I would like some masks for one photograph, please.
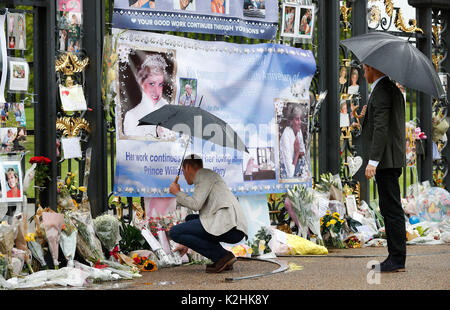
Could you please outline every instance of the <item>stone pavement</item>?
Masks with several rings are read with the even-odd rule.
[[[285,261],[291,266],[290,270],[277,274],[261,277],[230,282],[225,281],[226,278],[233,278],[265,273],[269,273],[280,267],[276,264],[252,260],[238,260],[234,265],[234,270],[224,272],[220,274],[208,274],[204,272],[205,265],[192,265],[161,269],[155,272],[144,272],[143,277],[130,281],[121,281],[89,285],[82,289],[93,290],[185,290],[184,295],[190,290],[293,290],[448,290],[450,286],[450,244],[442,245],[412,245],[407,247],[406,273],[376,274],[367,266],[373,261],[383,261],[387,255],[387,248],[367,248],[331,250],[328,256],[278,257],[277,259]]]

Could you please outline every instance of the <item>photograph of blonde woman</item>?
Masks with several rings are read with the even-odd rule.
[[[21,194],[19,180],[19,175],[17,169],[10,167],[11,168],[7,168],[6,172],[5,177],[7,184],[7,198],[14,198],[21,197]]]
[[[175,75],[175,66],[173,53],[156,52],[137,50],[130,56],[127,70],[118,78],[123,82],[123,86],[121,90],[121,106],[123,113],[123,134],[129,138],[143,138],[153,140],[170,140],[174,138],[172,132],[162,127],[158,127],[150,125],[139,126],[139,120],[148,114],[158,109],[167,104],[173,103],[176,91],[176,87],[173,79]]]

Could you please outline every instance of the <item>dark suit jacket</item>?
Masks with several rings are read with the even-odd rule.
[[[395,168],[399,168],[405,166],[406,162],[405,153],[406,146],[405,129],[405,105],[404,98],[401,92],[395,84],[389,77],[385,77],[376,84],[375,89],[372,90],[362,128],[362,135],[363,157],[366,163],[370,160],[380,161],[376,169]]]

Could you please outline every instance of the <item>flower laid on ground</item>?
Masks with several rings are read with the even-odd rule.
[[[252,252],[253,254],[253,250],[251,247],[241,244],[240,245],[234,246],[231,250],[234,255],[238,257],[251,257]]]
[[[149,259],[150,258],[144,256],[142,257],[137,254],[134,254],[132,258],[134,262],[138,267],[141,271],[151,271],[149,272],[156,271],[157,269],[157,264],[153,261]]]
[[[264,227],[262,227],[255,235],[253,242],[248,241],[247,245],[250,247],[249,252],[252,256],[256,256],[268,253],[272,252],[271,251],[270,247],[267,246],[272,237],[271,234],[267,233]]]
[[[345,246],[339,236],[341,232],[344,223],[344,219],[340,219],[340,215],[338,212],[334,212],[332,215],[330,211],[327,211],[326,215],[320,219],[321,231],[322,235],[324,238],[326,244],[331,245],[337,248],[344,248]]]
[[[351,236],[345,241],[346,247],[351,248],[360,248],[361,246],[361,241],[355,236]]]

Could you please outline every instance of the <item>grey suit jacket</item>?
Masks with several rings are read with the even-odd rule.
[[[385,77],[378,82],[372,92],[368,104],[368,108],[364,120],[362,128],[362,135],[363,157],[365,161],[372,160],[380,161],[376,169],[395,168],[399,168],[405,166],[406,162],[405,151],[406,153],[405,122],[405,108],[404,97],[399,89],[389,77]]]
[[[204,229],[209,233],[216,236],[223,234],[235,227],[248,237],[248,227],[246,218],[242,208],[236,198],[227,186],[221,176],[209,169],[199,169],[194,179],[194,191],[192,197],[183,192],[179,192],[176,196],[177,204],[181,205],[195,211],[199,211],[199,215],[200,221]]]

